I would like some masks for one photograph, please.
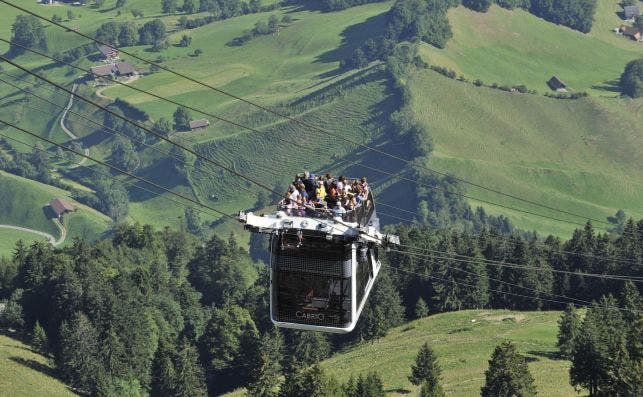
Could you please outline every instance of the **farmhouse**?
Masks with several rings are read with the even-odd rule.
[[[126,77],[130,77],[136,74],[137,74],[137,70],[129,63],[124,61],[120,62],[115,63],[115,74],[119,76]]]
[[[626,20],[633,19],[637,18],[640,14],[640,10],[639,6],[625,6],[624,9],[624,16]]]
[[[112,47],[105,45],[100,45],[97,47],[105,61],[112,61],[119,58],[119,51],[116,49]]]
[[[189,124],[190,129],[193,130],[201,128],[204,128],[210,125],[210,124],[209,120],[204,118],[205,119],[201,119],[190,121]]]
[[[99,66],[91,67],[91,74],[94,78],[105,77],[112,75],[113,71],[113,65],[111,64],[106,64],[108,65],[103,65]]]
[[[635,27],[621,26],[620,31],[624,36],[631,38],[631,39],[636,41],[640,41],[642,36],[641,33],[640,29],[639,29]]]
[[[64,214],[75,211],[76,209],[75,207],[65,200],[60,198],[54,198],[49,204],[50,208],[51,208],[58,219]]]
[[[548,86],[553,90],[558,91],[565,91],[567,87],[565,83],[556,76],[552,76],[547,82]]]
[[[130,77],[138,73],[136,69],[128,62],[123,61],[110,64],[96,66],[91,68],[91,77],[97,78],[104,77],[112,76],[125,77]]]

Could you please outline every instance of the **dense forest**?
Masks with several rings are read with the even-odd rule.
[[[269,323],[266,266],[253,260],[231,235],[227,242],[215,237],[204,243],[186,232],[167,230],[155,233],[150,226],[119,226],[110,240],[91,243],[78,240],[69,248],[57,249],[39,241],[28,247],[18,243],[12,258],[1,259],[0,292],[5,304],[1,324],[35,343],[39,349],[55,358],[56,366],[62,377],[77,389],[96,395],[118,395],[145,390],[153,395],[186,395],[215,394],[241,386],[275,389],[275,375],[284,374],[299,383],[312,376],[322,376],[312,365],[345,345],[385,336],[387,330],[409,319],[429,313],[475,308],[507,308],[525,310],[565,309],[566,303],[596,302],[582,324],[570,326],[574,335],[583,335],[586,328],[600,336],[579,338],[577,343],[590,344],[609,334],[601,328],[602,316],[608,316],[611,326],[619,326],[624,341],[640,338],[631,324],[641,321],[640,313],[612,309],[640,305],[637,288],[624,280],[589,276],[584,273],[639,276],[643,254],[643,220],[623,222],[621,231],[610,236],[595,232],[590,223],[565,242],[553,237],[525,239],[519,235],[505,236],[488,227],[476,234],[451,230],[436,230],[424,224],[392,228],[401,238],[404,250],[387,253],[383,270],[355,332],[347,336],[277,330]],[[565,350],[574,363],[573,382],[600,391],[604,385],[594,385],[574,358],[587,352],[572,346]],[[628,353],[621,354],[623,369],[640,362],[640,348],[624,344]],[[609,344],[596,354],[600,358],[622,345]],[[282,396],[300,395],[284,386]],[[600,307],[612,308],[601,315]],[[377,375],[370,380],[377,385]]]

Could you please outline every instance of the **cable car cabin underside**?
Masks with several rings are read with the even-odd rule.
[[[378,247],[400,242],[396,236],[381,234],[374,225],[378,224],[374,211],[370,211],[368,219],[358,219],[354,222],[346,222],[341,218],[318,218],[288,215],[283,210],[271,215],[259,216],[250,213],[240,213],[239,218],[249,231],[270,234],[271,261],[270,266],[270,303],[271,319],[274,324],[281,327],[339,333],[348,333],[354,329],[381,267],[378,255]]]

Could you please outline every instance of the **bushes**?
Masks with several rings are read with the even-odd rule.
[[[466,7],[475,11],[482,12],[487,12],[492,2],[492,0],[462,0],[462,4]]]
[[[548,21],[566,26],[584,33],[588,33],[591,29],[593,21],[593,17],[596,7],[596,0],[532,0],[528,11]]]
[[[448,40],[452,37],[452,33],[450,25],[446,15],[448,8],[453,5],[454,1],[444,0],[398,0],[387,14],[387,25],[385,29],[385,37],[397,41],[411,41],[419,39],[440,48],[444,48]]]
[[[620,84],[623,94],[627,95],[633,98],[637,98],[643,96],[643,58],[631,61],[627,64],[623,73],[620,78]]]
[[[352,7],[369,3],[373,3],[385,1],[387,0],[320,0],[321,6],[325,11],[334,11],[341,10]]]

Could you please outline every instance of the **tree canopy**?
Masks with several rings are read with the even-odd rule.
[[[633,98],[637,98],[643,96],[643,58],[631,61],[627,64],[623,73],[620,78],[620,84],[623,93]]]

